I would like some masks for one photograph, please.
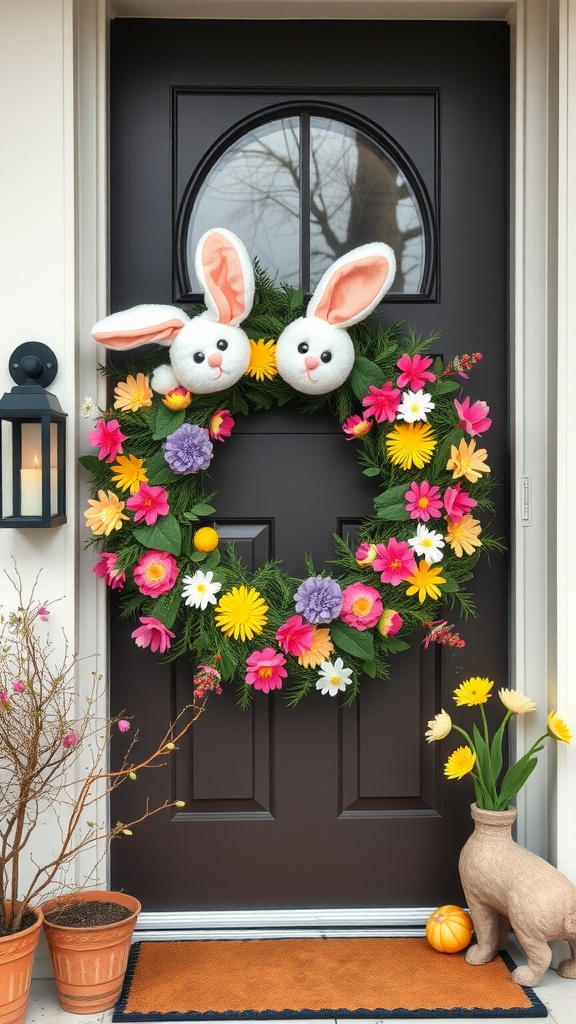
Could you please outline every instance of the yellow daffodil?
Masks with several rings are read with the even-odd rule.
[[[457,557],[462,557],[464,553],[468,555],[472,555],[475,548],[482,546],[482,541],[478,538],[481,531],[481,523],[469,514],[462,516],[462,519],[456,522],[449,521],[446,537]]]
[[[398,424],[389,432],[386,438],[386,449],[388,458],[391,462],[405,470],[410,470],[413,466],[421,470],[431,460],[437,443],[431,426],[427,423],[415,422],[416,423]]]
[[[122,410],[123,412],[136,411],[142,408],[152,406],[153,393],[149,384],[149,379],[144,373],[138,373],[135,377],[129,374],[126,380],[118,383],[114,390],[115,397],[114,408]]]
[[[254,635],[260,634],[267,622],[266,614],[268,607],[264,600],[256,589],[242,584],[239,588],[235,587],[223,595],[215,609],[215,618],[216,624],[227,636],[243,642],[247,639],[252,640]]]
[[[329,656],[335,649],[331,639],[329,628],[315,627],[311,647],[306,651],[299,655],[298,662],[302,667],[314,669],[324,662],[329,660]]]
[[[572,736],[570,731],[562,719],[557,715],[555,711],[550,711],[547,717],[548,733],[558,740],[568,743],[571,742]]]
[[[450,715],[442,709],[440,713],[436,714],[434,718],[427,723],[429,728],[425,733],[425,737],[428,743],[441,740],[448,736],[452,729],[452,723]]]
[[[423,603],[427,596],[435,600],[439,599],[441,595],[440,585],[446,582],[445,578],[439,576],[442,570],[441,567],[433,567],[423,558],[417,565],[415,572],[410,576],[406,580],[410,585],[406,591],[407,596],[418,594],[419,602]]]
[[[454,700],[458,706],[466,706],[471,707],[486,703],[491,696],[491,692],[494,682],[484,677],[470,677],[454,690]]]
[[[257,381],[263,381],[266,379],[271,379],[278,374],[276,363],[276,343],[272,340],[265,341],[263,338],[256,341],[250,339],[250,362],[245,374],[250,376],[255,377]]]
[[[444,773],[449,779],[460,779],[471,772],[476,762],[476,755],[469,746],[463,746],[456,749],[450,756],[445,764]]]
[[[121,529],[123,521],[128,520],[128,516],[122,513],[126,504],[119,499],[115,493],[111,491],[98,490],[98,499],[88,499],[88,503],[91,507],[83,513],[87,520],[86,525],[90,527],[94,534],[108,536],[115,530]]]
[[[119,455],[117,460],[111,468],[113,473],[112,480],[123,491],[129,489],[131,494],[135,493],[139,490],[141,482],[147,482],[148,478],[146,472],[143,467],[143,460],[139,459],[131,453],[129,456]]]
[[[516,714],[522,714],[534,711],[536,710],[536,704],[529,698],[523,694],[515,690],[501,688],[498,692],[499,697],[504,706],[510,711]]]
[[[476,443],[473,439],[468,443],[462,438],[458,447],[452,445],[450,458],[445,469],[453,471],[453,480],[463,476],[472,483],[480,480],[482,473],[490,473],[490,467],[485,462],[487,455],[487,449],[476,449]]]

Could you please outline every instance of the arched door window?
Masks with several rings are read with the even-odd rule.
[[[377,240],[387,241],[397,254],[398,270],[390,298],[430,298],[434,277],[434,226],[431,206],[424,186],[409,159],[391,137],[367,120],[329,105],[314,105],[312,109],[274,108],[229,133],[206,156],[189,180],[177,219],[177,261],[181,299],[195,299],[202,291],[194,272],[194,256],[198,240],[205,231],[219,224],[237,233],[262,268],[292,286],[311,292],[331,262],[356,246]]]

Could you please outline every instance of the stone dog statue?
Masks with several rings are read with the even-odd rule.
[[[465,958],[469,964],[478,965],[492,961],[498,950],[504,948],[511,927],[527,958],[527,965],[516,968],[511,974],[512,981],[524,986],[534,986],[539,982],[550,964],[552,954],[549,944],[550,940],[561,939],[568,941],[571,957],[558,964],[557,973],[565,978],[576,978],[576,886],[553,866],[540,857],[516,844],[510,833],[516,816],[515,807],[504,811],[489,811],[472,804],[474,831],[461,851],[459,869],[467,905],[474,924],[476,943],[468,948]]]

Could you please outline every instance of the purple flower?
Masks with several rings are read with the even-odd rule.
[[[207,429],[194,424],[185,423],[169,436],[163,444],[165,460],[175,474],[189,474],[207,469],[213,456],[213,446]]]
[[[78,743],[79,739],[77,733],[73,731],[68,731],[64,736],[62,740],[62,745],[66,748],[73,748]]]
[[[329,577],[311,577],[301,584],[294,596],[296,612],[301,613],[310,624],[327,623],[338,617],[342,607],[343,597],[341,588],[337,582]]]
[[[120,732],[124,733],[130,730],[131,726],[129,721],[123,719],[119,719],[117,725],[118,723],[118,728]]]

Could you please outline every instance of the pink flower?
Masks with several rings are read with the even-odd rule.
[[[9,701],[9,697],[7,691],[5,690],[1,690],[0,693],[0,705],[7,705]]]
[[[294,615],[286,621],[284,625],[279,628],[275,635],[275,638],[282,649],[287,653],[297,657],[309,650],[312,646],[314,635],[314,626],[303,622],[302,616],[298,615]]]
[[[283,654],[268,647],[260,651],[255,651],[246,660],[247,671],[245,681],[247,685],[252,685],[256,689],[267,693],[271,690],[282,688],[282,679],[288,675],[287,671],[284,667],[286,660]]]
[[[230,436],[235,423],[234,418],[229,414],[229,410],[222,409],[215,412],[210,419],[208,428],[210,439],[215,440],[224,441],[225,438]]]
[[[49,620],[50,612],[45,604],[38,608],[36,614],[41,620],[45,622]]]
[[[122,452],[122,443],[126,440],[126,436],[121,432],[118,421],[115,419],[107,421],[101,418],[97,423],[96,428],[88,434],[88,440],[92,446],[100,447],[100,451],[98,457],[100,461],[106,459],[107,463],[112,463],[118,454]]]
[[[124,733],[130,730],[131,726],[130,722],[128,720],[120,719],[117,723],[120,732]]]
[[[385,609],[378,624],[378,630],[382,636],[393,636],[399,631],[403,623],[402,617],[393,609]]]
[[[63,747],[67,749],[72,748],[78,743],[79,739],[78,734],[74,731],[69,731],[63,736],[62,743]]]
[[[404,496],[407,502],[406,509],[410,514],[410,519],[419,519],[425,522],[431,518],[440,518],[442,505],[442,500],[439,496],[440,490],[438,486],[431,486],[427,480],[420,483],[414,481]]]
[[[215,667],[205,664],[199,664],[196,669],[193,680],[193,694],[196,699],[201,699],[207,696],[208,692],[213,691],[218,695],[222,694],[221,679],[221,674]]]
[[[116,568],[118,557],[115,553],[102,552],[98,556],[98,561],[92,571],[100,578],[105,579],[107,585],[114,589],[120,589],[124,587],[126,579],[126,574]]]
[[[369,394],[362,399],[362,403],[365,408],[364,414],[366,418],[374,417],[379,424],[385,420],[390,422],[394,422],[401,399],[401,392],[390,382],[386,382],[381,389],[374,386],[369,386]]]
[[[350,440],[364,436],[372,429],[372,421],[357,415],[351,415],[342,425],[343,431],[349,435],[346,440]]]
[[[379,593],[373,588],[357,582],[343,589],[343,603],[340,617],[344,622],[360,631],[363,631],[376,625],[383,611],[383,605]]]
[[[458,522],[477,505],[477,501],[470,496],[467,492],[461,490],[461,484],[457,483],[454,487],[448,487],[445,492],[443,500],[448,519],[454,522]]]
[[[378,557],[372,562],[372,566],[375,571],[381,573],[381,581],[396,586],[405,580],[416,571],[416,564],[413,554],[413,550],[405,541],[397,541],[396,538],[391,538],[387,546],[381,544],[377,545]]]
[[[424,357],[419,354],[412,356],[404,354],[398,361],[396,365],[402,371],[397,380],[398,387],[402,389],[408,389],[412,391],[417,391],[425,387],[426,382],[433,382],[436,378],[434,373],[429,372],[428,367],[432,366],[433,360],[429,355]]]
[[[170,553],[158,550],[151,550],[142,556],[134,568],[134,581],[143,595],[156,598],[172,589],[176,581],[179,571],[175,557]]]
[[[362,542],[355,553],[356,562],[361,566],[367,566],[373,563],[374,560],[377,556],[377,549],[375,544],[367,542]]]
[[[458,427],[468,432],[470,436],[476,436],[488,430],[493,421],[488,417],[489,407],[484,401],[477,401],[472,405],[470,405],[470,398],[467,396],[462,403],[455,399],[454,404],[460,420],[458,424]]]
[[[131,635],[135,641],[136,645],[142,648],[150,648],[152,652],[158,651],[162,654],[171,647],[170,638],[174,638],[175,634],[168,629],[160,621],[153,617],[141,616],[139,621],[143,624],[134,630]]]
[[[135,510],[134,523],[145,520],[146,525],[150,526],[154,525],[158,517],[167,515],[170,509],[167,499],[168,495],[164,488],[157,485],[153,486],[141,481],[138,491],[131,496],[126,502],[126,508]]]
[[[23,680],[18,680],[12,683],[12,688],[14,692],[21,694],[26,691],[26,685]]]

